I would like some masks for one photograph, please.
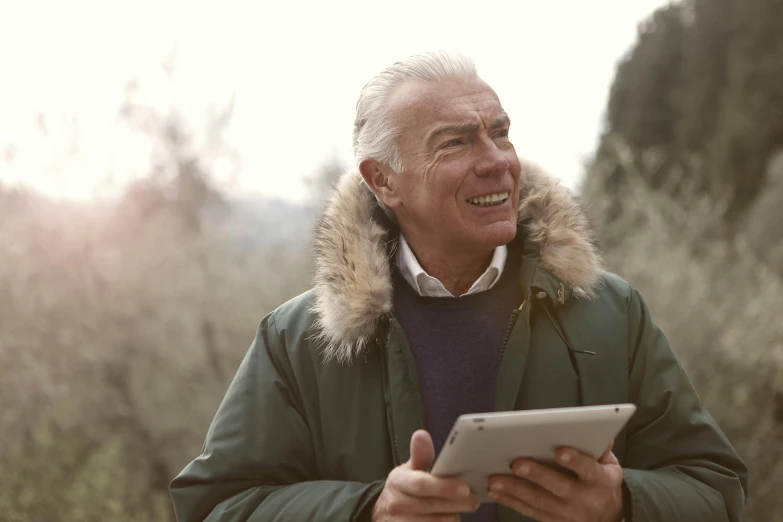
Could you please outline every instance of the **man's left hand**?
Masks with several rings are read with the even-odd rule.
[[[510,466],[516,477],[506,476],[492,476],[489,481],[489,495],[497,502],[539,522],[621,522],[623,510],[622,484],[623,480],[622,469],[610,448],[597,460],[569,448],[560,449],[556,454],[557,463],[576,473],[574,478],[530,460],[520,458]]]

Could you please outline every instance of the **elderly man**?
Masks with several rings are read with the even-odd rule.
[[[639,294],[622,279],[603,271],[586,220],[571,194],[546,175],[522,165],[509,138],[510,120],[492,89],[478,77],[471,61],[458,55],[433,53],[398,62],[371,80],[360,93],[354,129],[354,149],[359,171],[344,175],[317,228],[315,288],[280,307],[262,320],[258,332],[208,431],[202,453],[172,482],[171,492],[179,521],[400,521],[407,520],[666,522],[740,522],[747,495],[747,470],[701,402]],[[455,418],[464,413],[619,403],[636,403],[638,412],[598,461],[565,447],[556,455],[569,474],[523,460],[512,463],[513,474],[490,477],[487,484],[495,502],[479,505],[473,492],[457,478],[439,478],[427,473]]]

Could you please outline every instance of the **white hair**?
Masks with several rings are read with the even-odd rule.
[[[452,52],[440,51],[413,56],[405,60],[395,63],[374,77],[363,87],[356,105],[356,115],[353,130],[353,150],[357,165],[366,159],[371,158],[385,164],[395,172],[401,172],[404,168],[397,146],[398,133],[387,110],[386,103],[392,90],[406,81],[413,79],[433,81],[476,78],[477,74],[474,62],[466,56]]]

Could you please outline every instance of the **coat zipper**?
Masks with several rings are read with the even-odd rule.
[[[393,455],[393,461],[395,466],[399,465],[398,457],[399,453],[398,445],[394,423],[393,406],[392,406],[388,375],[387,352],[387,343],[382,343],[380,335],[376,337],[376,343],[381,350],[382,358],[382,366],[384,389],[384,395],[387,413],[387,418],[388,430],[393,443],[394,452]],[[388,325],[390,322],[387,315],[384,322]],[[382,331],[382,333],[388,336],[388,331]]]
[[[499,362],[496,379],[496,383],[499,380],[503,357],[512,332],[517,320],[526,301],[523,300],[522,304],[516,309],[512,312],[507,329],[504,339],[499,358]]]
[[[505,351],[507,345],[516,322],[525,303],[523,300],[523,303],[516,309],[512,313],[509,322],[500,354],[500,360],[502,361]]]

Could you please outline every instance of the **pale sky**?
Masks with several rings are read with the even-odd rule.
[[[0,0],[0,182],[26,184],[55,197],[79,198],[113,195],[127,179],[146,173],[150,147],[144,136],[130,130],[117,116],[128,80],[137,77],[144,100],[162,109],[173,104],[199,130],[210,106],[222,106],[235,94],[235,113],[226,139],[239,155],[242,167],[234,190],[255,191],[296,201],[304,195],[303,176],[311,174],[335,153],[352,165],[350,145],[354,106],[360,89],[369,78],[393,62],[413,54],[438,49],[459,50],[475,59],[480,75],[492,85],[512,120],[511,137],[519,154],[575,187],[582,173],[582,161],[595,149],[616,64],[635,41],[637,23],[664,2],[660,0],[484,1],[397,0],[390,2],[333,0],[329,1],[230,2],[156,1],[112,2]],[[173,82],[164,75],[161,64],[175,47],[177,67]]]

